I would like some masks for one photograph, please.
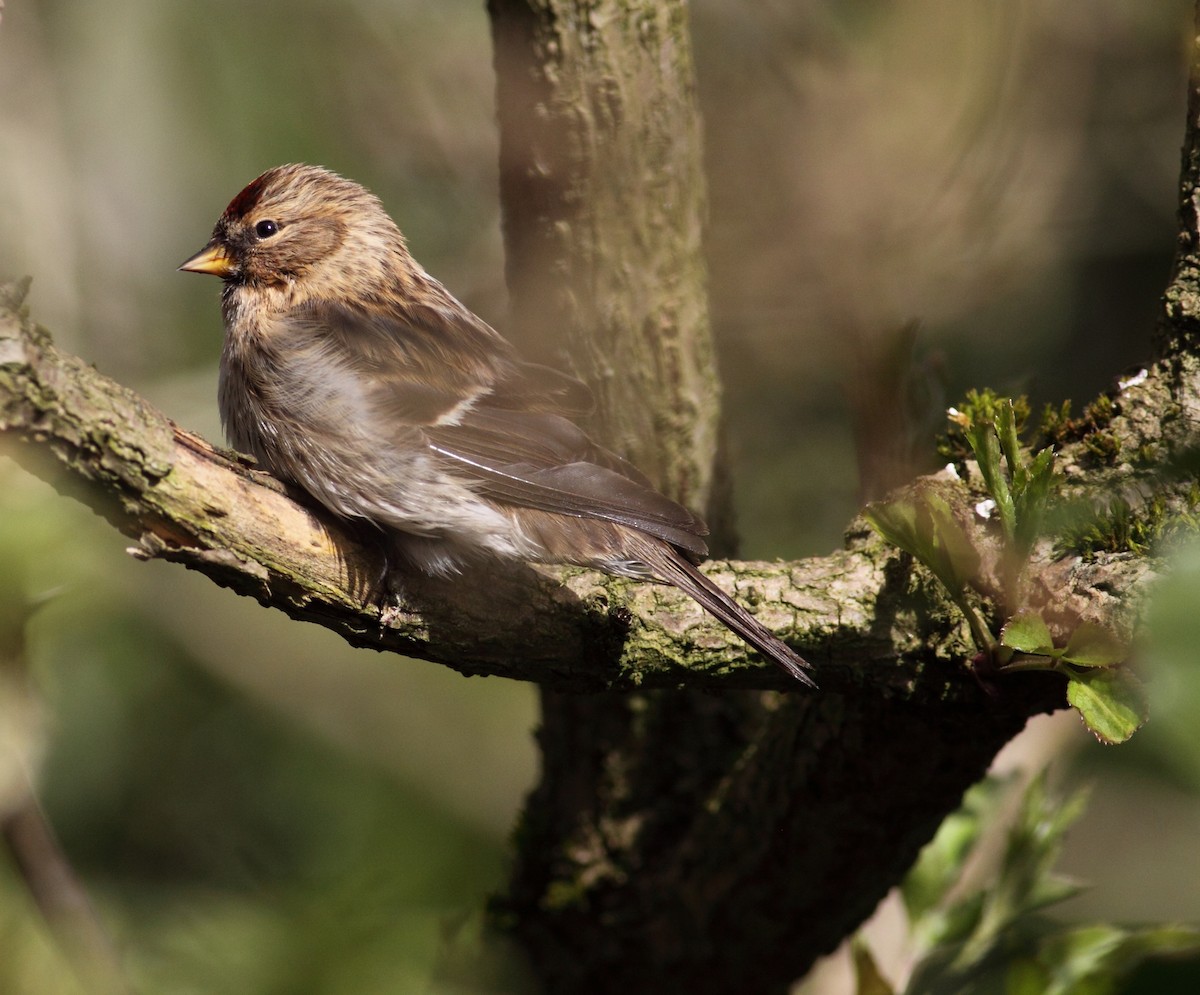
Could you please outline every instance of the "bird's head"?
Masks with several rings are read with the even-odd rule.
[[[229,283],[253,286],[296,285],[321,294],[344,294],[377,283],[409,258],[401,233],[375,196],[358,184],[321,167],[299,164],[277,166],[256,178],[232,200],[216,224],[208,244],[180,266],[179,270],[219,276]]]

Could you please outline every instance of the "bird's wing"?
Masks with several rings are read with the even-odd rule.
[[[450,298],[446,307],[415,308],[368,314],[335,302],[313,302],[291,326],[300,333],[322,338],[322,348],[334,363],[363,383],[366,407],[378,438],[412,440],[416,432],[449,471],[470,480],[478,492],[499,502],[579,517],[602,519],[628,525],[661,538],[697,557],[706,555],[705,522],[684,507],[655,491],[646,477],[624,459],[594,444],[568,417],[591,409],[591,395],[579,381],[546,367],[519,362],[508,342]]]
[[[703,521],[685,508],[654,490],[629,463],[595,445],[575,424],[558,414],[492,406],[485,397],[454,424],[427,427],[425,434],[431,448],[450,465],[476,479],[482,492],[502,502],[578,517],[597,518],[627,525],[662,538],[696,556],[704,556],[708,550],[701,536],[708,533]]]

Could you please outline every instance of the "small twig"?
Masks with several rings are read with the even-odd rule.
[[[0,835],[12,855],[14,864],[37,908],[70,958],[87,991],[112,995],[124,995],[133,991],[124,977],[114,945],[102,926],[84,886],[66,858],[30,786],[22,803],[0,820]]]
[[[7,564],[0,580],[0,709],[8,720],[9,731],[0,741],[0,758],[8,775],[5,793],[0,799],[0,845],[11,854],[12,864],[35,905],[88,992],[103,995],[128,995],[133,991],[123,975],[115,948],[100,922],[85,888],[62,849],[37,798],[35,788],[36,759],[41,743],[38,692],[31,676],[26,636],[30,618],[55,595],[48,591],[32,597],[26,594],[25,574],[20,560]]]

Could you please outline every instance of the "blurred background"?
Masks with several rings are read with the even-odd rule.
[[[859,452],[885,462],[901,450],[928,455],[945,407],[974,385],[1082,404],[1147,356],[1171,256],[1191,0],[911,0],[773,0],[748,7],[733,0],[694,0],[692,18],[709,171],[711,288],[744,553],[753,557],[820,555],[834,548],[860,501]],[[26,631],[42,708],[36,714],[0,706],[1,741],[44,742],[42,800],[144,990],[187,993],[476,991],[513,964],[473,963],[467,951],[487,895],[503,886],[507,835],[536,772],[534,689],[349,649],[323,629],[291,623],[175,567],[128,558],[122,536],[0,457],[0,587],[48,599]],[[216,282],[176,273],[235,192],[266,167],[288,161],[320,162],[373,188],[407,233],[416,257],[476,311],[503,330],[505,313],[489,27],[480,0],[164,4],[148,0],[12,0],[0,24],[0,279],[32,274],[31,310],[61,345],[144,394],[180,424],[219,440],[214,388],[221,335]],[[1068,714],[1035,723],[1012,753],[1035,765],[1054,755],[1064,778],[1095,778],[1092,808],[1071,836],[1064,870],[1095,884],[1062,914],[1114,920],[1200,920],[1200,761],[1196,602],[1200,555],[1187,553],[1157,600],[1147,657],[1155,703],[1152,721],[1127,748],[1101,749]],[[0,993],[81,992],[7,862],[0,858]],[[875,432],[897,403],[912,412],[902,434]]]

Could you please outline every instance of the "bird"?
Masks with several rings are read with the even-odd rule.
[[[661,493],[629,461],[595,443],[577,423],[593,406],[589,388],[564,372],[522,360],[513,345],[458,300],[413,258],[401,231],[377,197],[361,185],[321,166],[288,163],[265,171],[238,193],[220,216],[206,245],[178,269],[221,277],[224,333],[217,390],[221,421],[230,444],[343,520],[371,523],[386,536],[388,559],[433,576],[449,577],[498,559],[573,564],[635,579],[670,584],[684,592],[798,683],[815,688],[808,663],[697,568],[708,555],[703,518]]]

